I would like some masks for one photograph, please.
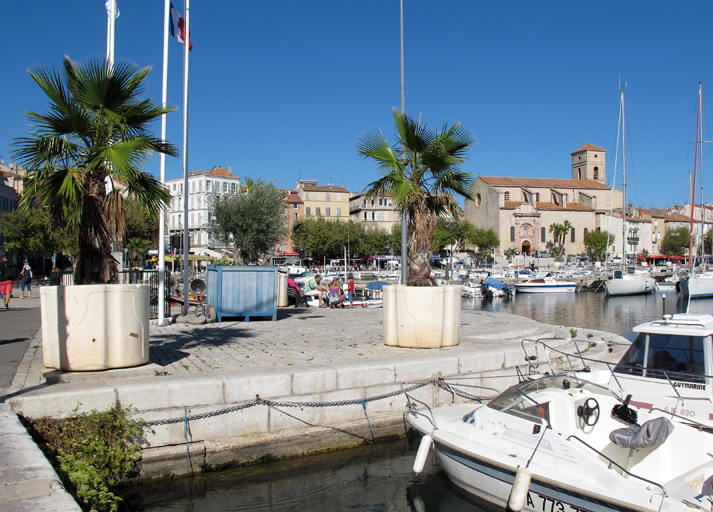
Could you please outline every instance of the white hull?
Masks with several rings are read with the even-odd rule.
[[[681,294],[685,297],[691,296],[691,298],[706,298],[713,297],[713,276],[708,275],[702,276],[695,275],[688,279],[683,279],[679,282]]]
[[[605,284],[607,294],[611,296],[617,296],[643,294],[652,293],[656,288],[656,284],[654,279],[650,277],[641,275],[635,275],[631,276],[627,275],[622,278],[608,280]]]
[[[564,292],[573,293],[576,291],[576,284],[544,285],[532,285],[514,284],[515,287],[519,293],[560,293]]]

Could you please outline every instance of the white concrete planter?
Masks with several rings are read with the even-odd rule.
[[[434,287],[415,287],[399,285],[383,287],[384,333],[385,345],[392,346],[414,348],[438,348],[459,345],[461,308],[461,286],[454,285]]]
[[[48,286],[40,288],[43,356],[45,366],[59,370],[86,371],[135,366],[147,363],[149,358],[149,285],[114,285]]]

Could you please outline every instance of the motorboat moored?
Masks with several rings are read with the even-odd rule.
[[[655,279],[646,271],[636,269],[629,267],[625,270],[615,270],[613,278],[606,281],[605,286],[607,295],[614,296],[645,294],[652,293],[656,288]]]
[[[407,422],[423,436],[414,467],[415,472],[422,469],[431,448],[447,476],[459,487],[492,503],[516,512],[523,510],[530,512],[634,512],[688,512],[692,509],[708,510],[711,505],[713,465],[713,436],[682,424],[674,424],[664,417],[635,409],[604,387],[567,375],[553,375],[512,386],[486,405],[472,404],[443,405],[433,409],[409,396]]]
[[[550,272],[538,272],[535,277],[515,284],[514,285],[518,292],[523,293],[544,293],[567,292],[575,292],[577,288],[577,283],[570,281],[558,281],[552,276]]]

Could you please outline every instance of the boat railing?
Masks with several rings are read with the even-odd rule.
[[[623,472],[629,476],[653,485],[659,487],[663,492],[663,496],[666,497],[668,496],[667,492],[663,485],[630,472],[623,467],[612,459],[604,454],[581,439],[575,435],[571,435],[567,437],[567,441],[574,439],[578,441],[588,448],[596,453],[601,457],[605,459],[609,462],[609,468],[613,465],[619,468]]]
[[[407,400],[406,407],[407,411],[419,416],[423,416],[425,419],[431,423],[434,429],[438,429],[431,407],[426,403],[422,401],[411,396],[407,390],[403,387],[405,383],[401,383],[401,390]],[[428,415],[424,414],[418,410],[414,403],[423,405],[428,411]]]
[[[689,381],[694,380],[703,382],[712,379],[712,375],[698,374],[694,375],[690,373],[652,368],[644,368],[639,365],[618,362],[614,363],[585,356],[580,349],[576,339],[568,340],[564,338],[541,338],[536,340],[530,339],[523,339],[521,343],[529,368],[530,374],[539,373],[539,355],[538,344],[543,346],[551,373],[556,373],[554,365],[550,356],[550,352],[555,352],[565,358],[571,372],[575,373],[579,371],[573,363],[573,359],[581,361],[584,371],[588,371],[587,362],[604,366],[608,369],[623,394],[624,388],[619,379],[619,375],[628,373],[635,374],[640,373],[643,377],[647,377],[647,373],[659,375],[666,379],[681,403],[681,405],[685,405],[683,397],[672,379],[680,381]],[[548,345],[544,340],[551,341],[563,340],[572,342],[576,348],[577,354],[573,354]],[[525,342],[534,343],[535,347],[535,355],[529,355],[525,346]]]
[[[690,424],[691,428],[696,428],[700,431],[704,429],[709,431],[710,427],[708,425],[704,424],[692,419],[689,417],[680,415],[672,411],[668,411],[657,407],[652,407],[649,412],[652,413],[656,411],[675,417],[679,419],[683,422]]]

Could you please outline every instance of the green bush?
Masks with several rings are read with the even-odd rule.
[[[73,492],[82,505],[92,511],[117,511],[121,498],[111,491],[121,479],[133,470],[140,454],[144,423],[130,418],[129,411],[123,410],[118,402],[109,410],[101,412],[94,411],[65,419],[41,418],[30,421],[30,426],[39,437],[68,489]]]

